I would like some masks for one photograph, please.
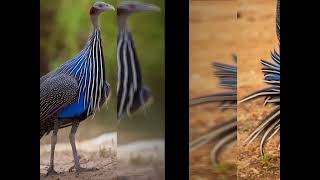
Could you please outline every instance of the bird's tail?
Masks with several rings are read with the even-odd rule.
[[[47,120],[49,119],[45,120],[40,120],[40,141],[41,139],[44,135],[51,133],[50,132],[53,128],[54,124],[52,119]]]
[[[265,83],[269,84],[270,86],[261,90],[255,92],[246,97],[238,102],[241,103],[259,98],[260,97],[265,97],[264,105],[269,104],[269,103],[275,105],[274,109],[270,112],[268,116],[262,120],[262,121],[247,138],[244,143],[245,145],[249,144],[254,141],[257,137],[262,136],[260,143],[260,152],[262,156],[264,153],[264,146],[267,141],[280,131],[280,53],[275,51],[271,53],[272,57],[273,63],[267,61],[261,60],[262,65],[264,66],[262,70],[264,73],[264,77]]]
[[[153,97],[149,88],[145,86],[138,91],[137,92],[134,96],[132,106],[131,104],[130,111],[131,113],[135,112],[141,108],[143,108],[144,109],[147,105],[152,103],[153,101]]]
[[[215,102],[220,103],[221,110],[232,109],[237,109],[237,66],[222,63],[214,62],[213,64],[214,72],[215,76],[220,80],[220,85],[225,88],[229,89],[229,91],[221,93],[212,94],[204,96],[194,98],[189,101],[189,107],[191,107],[208,103]],[[216,142],[211,152],[211,159],[214,165],[219,164],[218,156],[222,149],[228,144],[236,141],[237,137],[237,117],[235,116],[227,121],[215,127],[207,133],[196,139],[189,144],[189,150],[190,152],[210,142]],[[234,53],[232,56],[234,63],[237,63],[237,57]]]
[[[40,121],[40,141],[42,137],[46,134],[47,130],[45,123],[42,121]]]
[[[276,134],[280,131],[280,106],[278,105],[279,106],[275,106],[272,112],[257,126],[253,132],[251,132],[244,142],[244,145],[247,145],[254,141],[257,137],[261,135],[262,137],[261,141],[260,142],[260,153],[263,157],[264,153],[264,146],[266,142],[270,139]]]
[[[193,98],[189,100],[189,107],[195,106],[198,105],[210,103],[215,102],[219,102],[223,104],[223,103],[236,101],[237,97],[237,96],[236,92],[227,92],[225,93],[218,93],[204,96]]]
[[[41,140],[45,133],[41,132],[41,129],[40,131],[40,140]]]
[[[234,117],[229,120],[215,127],[206,134],[202,136],[191,142],[190,142],[189,146],[189,150],[190,152],[195,150],[204,145],[210,142],[217,141],[214,146],[214,147],[211,152],[211,156],[213,164],[217,164],[219,163],[218,158],[219,153],[226,145],[235,141],[236,141],[237,137],[237,119],[238,118]]]
[[[153,101],[153,97],[149,88],[145,86],[144,86],[140,88],[134,93],[130,96],[126,97],[125,102],[124,100],[125,104],[124,106],[125,108],[128,116],[137,111],[140,109],[144,109],[147,105],[152,103]],[[118,120],[120,120],[124,114],[123,112],[119,112],[119,108],[118,111]],[[118,103],[118,108],[119,106],[119,101]],[[129,100],[130,98],[131,100],[131,101]],[[130,102],[132,103],[129,103]]]

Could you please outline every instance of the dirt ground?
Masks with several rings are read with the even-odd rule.
[[[46,176],[47,169],[49,164],[50,154],[50,144],[41,145],[40,150],[40,179],[45,180],[62,180],[83,179],[106,180],[150,180],[148,179],[157,180],[164,180],[164,140],[145,140],[137,142],[134,142],[117,147],[116,140],[116,133],[107,133],[95,138],[78,142],[77,143],[77,147],[80,158],[80,166],[88,168],[95,167],[99,170],[87,172],[81,172],[79,176],[76,176],[75,172],[69,172],[69,168],[74,164],[70,144],[68,143],[59,143],[56,145],[55,158],[55,169],[58,173],[58,175],[52,175]]]
[[[189,98],[216,92],[220,92],[224,90],[218,86],[218,81],[213,75],[211,63],[215,61],[223,62],[231,64],[231,53],[236,53],[238,57],[238,100],[239,100],[250,93],[266,86],[263,82],[263,75],[260,70],[261,68],[260,59],[270,60],[270,52],[274,49],[278,49],[278,44],[275,29],[275,22],[276,0],[270,0],[207,1],[195,1],[190,1],[190,59],[189,64],[190,70],[189,80],[190,84],[189,91]],[[266,116],[271,107],[263,107],[263,99],[239,105],[237,113],[238,121],[238,147],[230,146],[222,155],[222,161],[227,163],[236,164],[236,168],[232,168],[222,173],[218,170],[212,167],[209,157],[212,143],[190,154],[190,175],[191,179],[236,179],[237,175],[241,179],[279,179],[280,154],[277,150],[279,138],[275,138],[266,145],[267,159],[261,159],[259,155],[259,144],[257,140],[248,146],[243,146],[243,141],[264,116]],[[213,126],[227,119],[233,112],[229,114],[222,114],[216,111],[213,113],[216,105],[208,105],[190,109],[190,139],[197,137],[209,130]],[[236,19],[237,14],[238,9],[238,19]]]

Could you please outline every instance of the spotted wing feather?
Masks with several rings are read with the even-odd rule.
[[[57,117],[53,116],[60,110],[66,106],[77,100],[78,94],[78,82],[73,78],[68,75],[60,74],[61,75],[51,77],[43,81],[40,86],[40,139],[46,133],[50,132],[53,127],[53,120]]]

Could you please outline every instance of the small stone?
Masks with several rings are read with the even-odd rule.
[[[259,171],[258,170],[254,168],[250,168],[251,171],[256,174],[259,174]]]

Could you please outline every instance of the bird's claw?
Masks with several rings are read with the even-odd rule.
[[[53,175],[57,175],[58,173],[53,169],[55,168],[49,168],[47,172],[46,176]]]
[[[95,167],[89,168],[82,168],[84,167],[75,168],[75,166],[73,166],[69,168],[69,172],[70,172],[74,171],[72,170],[75,169],[76,175],[79,175],[80,172],[82,172],[95,171],[99,169]]]
[[[72,172],[74,168],[74,164],[72,167],[70,167],[68,171],[71,172]]]

